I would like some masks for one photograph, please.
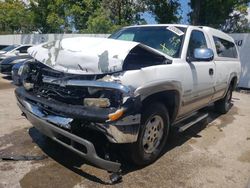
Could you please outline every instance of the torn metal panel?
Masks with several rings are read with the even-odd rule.
[[[135,42],[118,41],[117,40],[101,38],[81,37],[75,38],[68,38],[47,43],[39,45],[29,49],[29,54],[37,60],[54,69],[59,71],[76,74],[101,74],[105,73],[121,71],[122,69],[122,64],[125,58],[131,49],[139,44]]]
[[[67,73],[78,74],[102,74],[109,73],[118,72],[123,70],[123,63],[126,58],[135,47],[139,46],[144,49],[150,54],[163,57],[167,56],[163,53],[151,48],[136,42],[116,40],[112,39],[101,38],[81,37],[76,38],[69,38],[46,43],[33,47],[28,50],[29,54],[37,60],[50,67],[56,70]]]

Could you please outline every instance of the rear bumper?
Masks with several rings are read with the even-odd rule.
[[[112,172],[118,172],[120,169],[121,164],[116,162],[105,160],[99,157],[96,152],[95,148],[93,144],[87,140],[73,134],[56,126],[52,123],[42,118],[43,114],[39,114],[40,112],[41,111],[36,111],[36,107],[31,104],[27,102],[23,101],[22,102],[18,101],[18,105],[29,121],[41,132],[45,135],[49,137],[53,140],[67,148],[76,153],[89,162],[95,166]],[[61,117],[61,119],[56,119],[54,120],[58,122],[60,121],[62,122],[61,126],[70,122],[72,120],[69,118],[65,118]],[[86,150],[84,152],[76,148],[75,147],[75,143],[80,144],[80,145],[85,147]],[[70,142],[65,142],[61,139],[59,138],[63,137],[66,138],[70,140]]]

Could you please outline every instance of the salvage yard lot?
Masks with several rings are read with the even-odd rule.
[[[228,114],[219,116],[212,112],[212,107],[209,107],[209,114],[208,122],[201,122],[192,127],[184,133],[180,134],[173,132],[165,151],[162,157],[153,164],[143,168],[137,169],[126,163],[123,168],[123,182],[113,186],[116,187],[224,187],[241,187],[243,188],[250,187],[250,95],[234,92],[233,99],[233,106]],[[83,160],[68,150],[47,139],[43,136],[22,116],[20,111],[17,106],[14,95],[14,86],[0,74],[0,156],[18,156],[22,155],[33,156],[40,156],[44,155],[48,156],[46,159],[33,161],[0,161],[0,188],[5,187],[102,187],[108,184],[108,173],[104,171],[85,164]]]

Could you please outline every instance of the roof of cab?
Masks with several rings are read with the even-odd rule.
[[[226,40],[230,41],[234,43],[234,39],[232,37],[225,33],[217,29],[216,29],[209,27],[204,26],[204,27],[201,28],[205,30],[205,31],[213,36],[221,38],[225,40]]]
[[[125,28],[141,27],[158,27],[161,26],[159,27],[163,26],[161,27],[168,26],[183,27],[185,28],[189,27],[189,25],[175,24],[150,24],[146,25],[136,25],[124,27]]]

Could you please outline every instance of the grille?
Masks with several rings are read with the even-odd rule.
[[[59,85],[51,84],[42,82],[42,78],[45,76],[54,77],[52,78],[58,79],[68,77],[74,77],[74,79],[85,80],[95,80],[100,78],[104,75],[81,75],[69,74],[57,71],[50,68],[40,63],[32,65],[28,80],[32,83],[34,83],[33,94],[41,96],[45,98],[50,98],[67,104],[78,105],[82,105],[84,98],[88,97],[93,98],[110,98],[111,106],[114,107],[118,106],[121,102],[121,93],[118,91],[107,90],[103,89],[95,93],[90,95],[87,87],[83,87],[69,86],[64,87]]]
[[[51,98],[58,101],[69,104],[80,105],[78,104],[83,104],[83,99],[88,96],[88,92],[86,88],[68,87],[63,87],[51,84],[44,84],[37,87],[36,88],[35,86],[34,91],[36,94],[46,98]]]

